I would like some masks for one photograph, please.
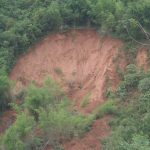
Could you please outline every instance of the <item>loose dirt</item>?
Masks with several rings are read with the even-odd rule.
[[[107,86],[112,87],[110,88],[115,89],[119,82],[119,78],[116,72],[116,68],[115,59],[118,54],[118,50],[122,47],[122,42],[116,39],[106,36],[101,36],[94,30],[88,29],[83,30],[73,30],[62,33],[53,34],[45,38],[30,48],[28,52],[24,55],[19,58],[10,75],[10,80],[16,80],[17,84],[15,85],[21,85],[25,86],[29,83],[34,80],[38,85],[42,85],[44,80],[46,76],[51,76],[54,80],[58,81],[64,90],[67,95],[74,101],[75,105],[75,109],[85,114],[89,114],[96,107],[104,102],[104,93]],[[109,133],[109,129],[108,124],[109,117],[104,117],[103,119],[95,121],[90,132],[81,139],[74,139],[71,141],[64,144],[66,150],[101,150],[100,139],[105,136]],[[89,95],[89,99],[84,107],[80,106],[83,100],[86,95]],[[122,69],[124,67],[124,63],[121,58],[119,65]]]
[[[138,51],[136,59],[136,61],[138,68],[143,68],[144,70],[148,70],[148,50],[145,48],[140,48]]]

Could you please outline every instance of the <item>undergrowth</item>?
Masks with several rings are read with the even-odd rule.
[[[19,105],[11,104],[12,107],[16,109],[17,115],[15,123],[10,126],[5,133],[2,138],[0,148],[6,150],[4,149],[11,150],[26,150],[24,149],[31,150],[42,150],[45,146],[50,145],[54,147],[60,144],[61,141],[68,140],[74,137],[79,137],[89,130],[94,118],[92,115],[86,117],[76,112],[71,111],[72,106],[68,99],[64,94],[62,90],[59,88],[58,84],[49,78],[45,83],[43,87],[37,87],[33,84],[29,86],[25,96],[25,100],[23,104]]]
[[[95,109],[93,113],[96,119],[98,119],[104,117],[106,115],[112,115],[116,113],[117,109],[116,103],[115,100],[107,100],[105,103],[99,106]]]
[[[143,70],[139,70],[135,65],[131,64],[131,65],[127,66],[124,75],[117,92],[116,91],[117,98],[120,102],[117,105],[117,113],[115,114],[113,118],[114,118],[110,123],[112,130],[112,132],[110,136],[103,141],[104,149],[107,150],[149,150],[150,148],[150,133],[149,135],[150,129],[149,125],[150,119],[150,111],[149,113],[150,107],[149,103],[150,97],[150,88],[149,84],[150,80],[149,81],[150,76],[150,72],[144,72]]]

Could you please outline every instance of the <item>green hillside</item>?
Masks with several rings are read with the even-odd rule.
[[[60,145],[61,141],[71,139],[74,137],[79,137],[90,130],[91,125],[94,120],[108,114],[112,115],[112,120],[110,124],[112,132],[103,142],[103,146],[104,150],[150,150],[150,71],[145,72],[134,64],[138,46],[145,46],[148,50],[150,46],[150,0],[0,0],[0,111],[1,115],[5,111],[13,107],[17,113],[16,121],[6,131],[1,137],[0,142],[0,148],[3,150],[43,150],[46,143],[51,144],[56,150],[61,150]],[[28,87],[25,92],[17,96],[22,100],[21,105],[11,104],[15,96],[11,93],[12,84],[9,80],[8,76],[17,60],[21,55],[26,53],[29,48],[38,41],[47,35],[52,33],[65,31],[74,28],[72,29],[83,28],[94,28],[102,35],[109,35],[114,38],[121,39],[125,44],[124,52],[127,58],[127,66],[125,71],[121,73],[121,82],[116,92],[107,95],[108,103],[97,112],[90,115],[88,117],[76,112],[70,110],[73,106],[70,104],[68,99],[60,89],[56,83],[50,79],[47,81],[43,87],[37,87],[33,84]]]

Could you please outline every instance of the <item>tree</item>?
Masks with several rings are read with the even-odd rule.
[[[10,85],[10,83],[7,76],[5,75],[0,75],[0,112],[4,111],[7,107],[8,109],[8,104],[11,100]]]
[[[40,143],[40,139],[35,137],[35,122],[33,117],[29,116],[24,113],[20,113],[22,114],[17,115],[17,118],[15,123],[7,130],[5,135],[4,136],[2,140],[2,144],[1,147],[2,149],[13,150],[22,150],[29,149],[27,150],[37,149],[37,148]]]
[[[140,81],[138,87],[139,90],[144,93],[145,92],[149,90],[150,90],[150,78],[145,78],[141,80]]]

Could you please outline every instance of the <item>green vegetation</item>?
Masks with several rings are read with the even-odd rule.
[[[89,102],[91,97],[91,93],[89,93],[85,95],[81,101],[80,106],[82,107],[86,107],[87,106]]]
[[[149,82],[150,72],[146,73],[142,71],[137,69],[134,65],[130,65],[128,66],[127,66],[123,81],[121,82],[117,92],[116,94],[118,95],[118,99],[120,99],[120,104],[118,107],[115,117],[111,123],[111,128],[112,126],[113,131],[110,137],[107,138],[104,142],[104,149],[109,150],[142,150],[149,150],[150,148],[150,133],[149,135],[150,127],[149,125],[150,121],[150,112],[149,114],[150,106],[150,89]]]
[[[10,126],[3,136],[1,140],[0,147],[1,149],[12,150],[16,149],[17,150],[42,150],[45,146],[49,144],[55,147],[55,146],[59,145],[62,140],[70,139],[73,137],[78,137],[82,135],[87,131],[88,131],[94,118],[91,116],[86,117],[82,115],[72,111],[71,110],[72,105],[69,102],[67,97],[62,92],[57,84],[49,78],[45,83],[43,87],[36,87],[33,85],[29,86],[26,94],[24,103],[20,106],[14,105],[12,106],[18,111],[16,122]]]
[[[131,36],[136,39],[139,40],[143,39],[145,35],[139,26],[141,26],[146,30],[144,31],[149,31],[149,26],[150,22],[149,19],[149,15],[150,1],[148,0],[110,0],[75,0],[59,0],[55,1],[53,0],[49,1],[37,0],[30,1],[32,0],[19,0],[9,1],[1,0],[0,5],[0,65],[1,70],[9,71],[12,66],[15,62],[15,60],[20,54],[25,53],[29,46],[30,46],[42,37],[51,32],[57,31],[74,27],[83,26],[94,27],[101,30],[101,32],[106,33],[112,33],[124,39],[131,39],[130,35]],[[130,37],[128,34],[129,31]]]
[[[105,115],[112,115],[116,113],[117,109],[116,102],[113,100],[108,100],[108,101],[96,108],[96,109],[93,114],[94,114],[95,118],[101,118]]]
[[[11,101],[12,97],[11,99],[11,94],[10,89],[11,91],[11,86],[9,81],[7,75],[3,74],[0,74],[0,112],[3,112],[7,107],[8,109],[8,103]]]
[[[145,73],[144,71],[137,69],[135,65],[131,64],[126,69],[126,71],[115,95],[108,91],[107,96],[111,96],[120,100],[120,103],[116,105],[116,101],[112,100],[109,100],[103,105],[95,111],[94,115],[87,117],[85,117],[77,113],[70,111],[70,105],[66,97],[55,82],[48,80],[43,87],[36,87],[35,85],[31,85],[23,95],[24,103],[19,106],[14,105],[18,113],[16,121],[5,133],[0,140],[1,149],[8,150],[33,150],[44,149],[47,144],[51,144],[54,146],[58,146],[61,140],[68,139],[75,136],[79,136],[89,129],[90,124],[95,117],[99,118],[107,114],[114,114],[115,118],[111,123],[112,129],[113,131],[110,137],[104,141],[104,149],[109,150],[150,150],[150,72]],[[61,31],[72,28],[83,27],[89,27],[97,29],[102,34],[110,34],[122,39],[126,42],[129,42],[124,49],[128,62],[133,63],[136,56],[136,43],[149,46],[150,32],[150,0],[1,0],[0,3],[0,112],[4,111],[8,106],[12,99],[11,90],[11,85],[8,79],[8,74],[19,56],[27,51],[30,46],[51,32]],[[81,104],[82,108],[86,106],[88,102],[88,98],[85,98]],[[59,68],[55,68],[55,72],[62,76],[62,72]],[[68,83],[71,88],[74,88],[74,81],[69,81]],[[83,88],[81,84],[79,88]],[[22,96],[22,94],[17,96]]]
[[[35,129],[36,125],[33,117],[23,113],[22,111],[22,113],[17,115],[17,117],[16,121],[6,132],[2,140],[2,144],[1,149],[14,150],[23,150],[27,149],[29,150],[33,148],[34,146],[37,150],[38,145],[40,142],[39,138],[35,137]]]
[[[8,73],[11,69],[19,55],[25,53],[29,47],[41,38],[51,32],[62,31],[71,28],[82,27],[93,27],[99,30],[103,34],[112,34],[127,41],[134,41],[136,40],[141,41],[149,39],[149,28],[150,22],[149,17],[150,1],[148,0],[97,0],[58,0],[51,0],[47,1],[39,0],[19,0],[9,1],[1,0],[0,3],[0,72],[2,71]],[[127,52],[130,56],[135,55],[135,48],[131,52],[129,47]],[[60,70],[55,71],[60,73]]]

